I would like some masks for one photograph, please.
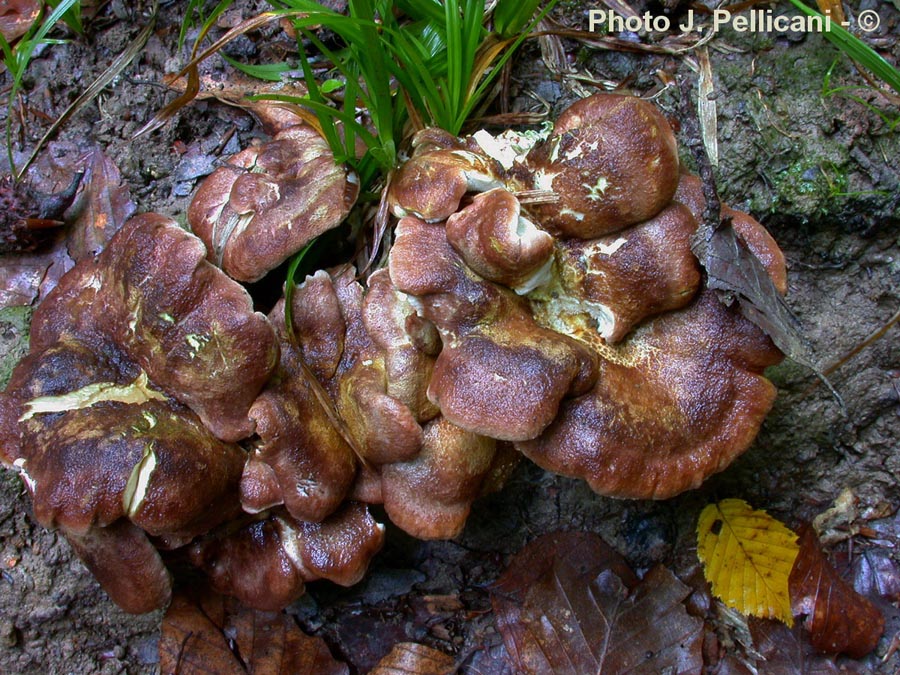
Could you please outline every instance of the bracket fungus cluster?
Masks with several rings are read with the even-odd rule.
[[[323,578],[347,585],[359,581],[385,535],[366,505],[379,503],[395,525],[420,538],[450,538],[460,533],[476,497],[501,486],[521,454],[554,472],[583,478],[601,495],[662,499],[698,485],[749,447],[775,395],[761,371],[782,357],[763,332],[708,291],[690,243],[705,205],[699,180],[680,171],[674,134],[656,108],[636,98],[599,94],[575,104],[560,117],[551,135],[523,153],[498,152],[498,140],[481,133],[463,140],[429,128],[414,137],[412,157],[396,171],[385,198],[397,220],[387,266],[361,282],[354,267],[344,265],[314,273],[266,316],[254,312],[251,298],[239,283],[258,279],[346,216],[357,196],[358,185],[308,126],[282,125],[271,142],[247,148],[213,173],[198,189],[188,214],[197,238],[154,213],[132,219],[97,258],[79,263],[35,312],[31,350],[0,397],[0,460],[22,472],[41,523],[61,528],[116,602],[133,612],[165,605],[172,583],[164,562],[174,548],[207,573],[215,586],[252,606],[273,610],[298,598],[309,580]],[[736,231],[783,291],[786,284],[782,254],[764,229],[746,214],[728,210]]]
[[[665,498],[699,485],[707,476],[724,468],[751,443],[776,393],[761,371],[783,357],[767,337],[734,309],[722,305],[702,283],[702,271],[689,246],[705,205],[698,179],[680,172],[674,134],[655,107],[632,96],[596,95],[576,103],[561,115],[549,137],[503,166],[491,138],[478,151],[471,140],[437,147],[431,138],[420,144],[391,187],[390,203],[399,222],[389,264],[392,282],[440,332],[442,346],[427,393],[448,420],[466,430],[513,442],[517,450],[548,470],[585,479],[597,493],[618,497]],[[784,259],[771,237],[749,216],[728,210],[737,232],[783,292],[785,285]],[[554,199],[522,204],[516,196],[550,192]],[[419,177],[434,175],[434,187],[423,185]]]

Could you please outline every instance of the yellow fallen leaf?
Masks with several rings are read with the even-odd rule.
[[[709,504],[702,512],[697,525],[698,543],[698,555],[704,567],[705,577],[711,585],[713,594],[729,606],[748,615],[781,620],[789,626],[793,625],[788,580],[798,553],[797,535],[780,522],[760,510],[755,511],[744,501],[737,499],[727,499],[715,504]]]

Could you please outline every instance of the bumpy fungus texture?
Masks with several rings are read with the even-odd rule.
[[[356,200],[359,188],[358,179],[343,166],[337,165],[326,141],[311,127],[297,123],[280,131],[271,141],[249,147],[232,157],[209,176],[198,189],[188,210],[188,220],[192,230],[207,244],[210,259],[234,279],[247,282],[258,280],[319,235],[341,223]]]
[[[498,454],[496,441],[450,424],[426,395],[441,341],[432,325],[417,315],[415,307],[391,283],[386,269],[376,272],[367,279],[367,290],[356,281],[354,269],[348,266],[309,276],[294,294],[292,314],[296,344],[292,343],[284,326],[283,300],[269,316],[280,334],[282,352],[280,368],[251,410],[262,440],[244,471],[241,488],[246,511],[282,504],[293,518],[319,521],[347,497],[382,504],[393,522],[420,538],[451,538],[460,532],[483,483],[509,465],[507,453]]]
[[[235,596],[248,606],[267,611],[277,611],[294,601],[304,592],[305,582],[320,579],[326,579],[345,586],[356,584],[364,575],[370,559],[382,548],[385,527],[375,522],[363,504],[349,503],[321,523],[295,521],[287,513],[275,510],[264,519],[251,522],[236,530],[231,527],[202,538],[190,546],[189,554],[193,563],[207,572],[215,588],[221,592]]]
[[[315,273],[295,290],[288,328],[282,299],[266,318],[254,312],[247,292],[210,263],[203,243],[160,215],[131,219],[98,257],[79,263],[35,312],[31,348],[0,400],[0,460],[17,468],[33,496],[36,516],[44,525],[59,527],[116,602],[134,613],[167,603],[172,583],[160,552],[181,547],[218,589],[260,609],[278,609],[295,600],[313,578],[355,584],[384,540],[384,528],[369,515],[366,503],[380,503],[395,524],[418,538],[450,538],[460,533],[477,496],[501,487],[521,453],[552,471],[583,478],[598,492],[619,497],[664,498],[697,485],[749,447],[774,398],[774,388],[760,373],[782,356],[762,332],[707,290],[689,244],[705,205],[700,182],[679,170],[673,133],[654,106],[634,98],[608,95],[585,98],[563,114],[550,137],[515,158],[483,133],[464,140],[430,128],[416,135],[413,156],[394,176],[386,199],[398,221],[388,265],[361,283],[350,265]],[[357,187],[310,128],[289,124],[270,142],[241,152],[202,184],[189,211],[192,226],[207,241],[209,259],[236,279],[255,280],[347,214]],[[780,291],[787,287],[783,257],[771,237],[748,215],[725,208],[741,240],[765,265]]]
[[[149,214],[130,220],[98,257],[78,263],[34,312],[30,353],[16,368],[6,392],[0,396],[0,455],[5,463],[16,465],[33,495],[35,515],[44,526],[60,527],[116,602],[131,612],[148,611],[166,603],[171,583],[148,534],[163,548],[179,546],[239,512],[236,494],[245,454],[234,442],[254,431],[246,413],[275,365],[277,350],[273,330],[264,317],[254,312],[248,293],[206,262],[203,244],[165,217]]]
[[[704,205],[698,179],[679,172],[674,134],[658,110],[638,98],[598,94],[578,102],[562,114],[551,135],[503,171],[492,171],[492,181],[470,181],[471,166],[494,166],[486,155],[498,146],[490,141],[480,157],[468,140],[438,148],[423,142],[392,183],[390,201],[399,221],[389,263],[391,281],[439,331],[442,343],[427,393],[446,419],[463,429],[490,437],[514,441],[516,448],[544,468],[585,479],[597,492],[618,497],[666,498],[693,487],[726,466],[750,445],[775,396],[774,388],[760,373],[783,357],[760,330],[703,288],[701,269],[689,247]],[[763,262],[780,291],[786,286],[783,257],[771,237],[748,215],[725,208],[746,246]],[[515,196],[519,192],[552,194],[555,199],[520,205]],[[441,187],[421,183],[430,179],[442,181]]]

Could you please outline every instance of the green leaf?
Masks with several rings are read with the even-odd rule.
[[[221,55],[223,59],[240,71],[252,77],[262,80],[277,82],[282,81],[282,75],[286,72],[292,71],[292,68],[288,63],[284,62],[269,64],[252,65],[242,63],[222,53]],[[323,86],[322,91],[326,91]]]
[[[900,72],[864,42],[837,23],[832,21],[830,25],[830,31],[823,32],[823,36],[854,61],[868,70],[877,77],[886,83],[897,92],[900,93]],[[789,0],[795,7],[809,17],[823,17],[820,13],[804,4],[801,0]]]
[[[345,83],[340,80],[332,78],[322,82],[320,88],[323,93],[331,93],[339,90],[345,87]]]
[[[493,12],[494,29],[501,38],[506,39],[520,33],[534,15],[541,0],[498,0]]]

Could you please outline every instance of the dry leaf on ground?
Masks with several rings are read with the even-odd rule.
[[[39,0],[6,0],[0,4],[0,32],[6,41],[10,43],[27,32],[39,15],[42,4]]]
[[[370,671],[369,675],[450,675],[456,671],[454,659],[447,654],[420,644],[412,643],[399,643],[393,647],[390,653],[383,658],[374,669]]]
[[[736,499],[728,499],[706,506],[701,514],[697,525],[698,543],[698,555],[704,566],[704,573],[711,585],[713,594],[727,605],[748,615],[781,620],[789,626],[793,624],[788,582],[798,551],[797,536],[781,523],[762,511],[754,511],[746,502]]]
[[[598,536],[573,533],[550,535],[537,539],[519,553],[492,589],[492,599],[498,627],[518,673],[573,675],[632,673],[699,673],[702,668],[702,620],[688,615],[683,602],[691,591],[663,567],[655,567],[635,586],[632,573],[625,568],[626,585],[617,573],[625,564]]]
[[[799,363],[819,373],[812,360],[809,344],[802,334],[800,324],[776,288],[764,265],[747,247],[729,222],[724,222],[714,229],[704,228],[705,243],[694,250],[707,272],[709,288],[715,289],[737,298],[742,314],[765,332],[783,353]]]
[[[842,672],[846,673],[853,672],[839,669],[829,658],[815,652],[809,642],[798,627],[791,629],[783,624],[770,621],[750,619],[750,628],[756,650],[762,658],[756,662],[757,671],[766,675],[836,675]]]
[[[0,308],[33,305],[40,298],[45,297],[57,284],[62,275],[75,265],[68,253],[67,242],[63,233],[59,233],[47,248],[35,253],[0,256]]]
[[[160,646],[160,672],[181,675],[224,675],[253,673],[269,675],[348,675],[348,667],[334,660],[322,639],[305,635],[287,614],[255,611],[240,606],[236,600],[209,593],[196,599],[181,591],[174,598],[163,620]]]
[[[101,150],[96,148],[83,155],[74,146],[58,144],[51,147],[32,170],[29,179],[35,183],[35,191],[59,190],[71,182],[77,170],[85,172],[75,200],[65,213],[74,219],[64,228],[60,228],[54,238],[35,252],[23,254],[12,254],[0,257],[0,307],[33,305],[55,287],[60,277],[79,261],[98,253],[115,233],[135,212],[136,208],[116,166]]]
[[[136,211],[136,206],[131,200],[129,187],[124,183],[116,165],[100,149],[93,149],[84,157],[82,165],[85,174],[82,180],[81,189],[73,209],[76,215],[69,234],[69,253],[76,262],[99,253],[111,238]]]
[[[804,625],[809,632],[811,643],[819,650],[831,653],[844,653],[854,658],[861,658],[873,650],[884,630],[884,617],[874,604],[854,591],[840,576],[824,555],[812,527],[806,524],[800,531],[799,540],[800,552],[790,578],[790,588],[793,610],[796,615],[806,615]]]

